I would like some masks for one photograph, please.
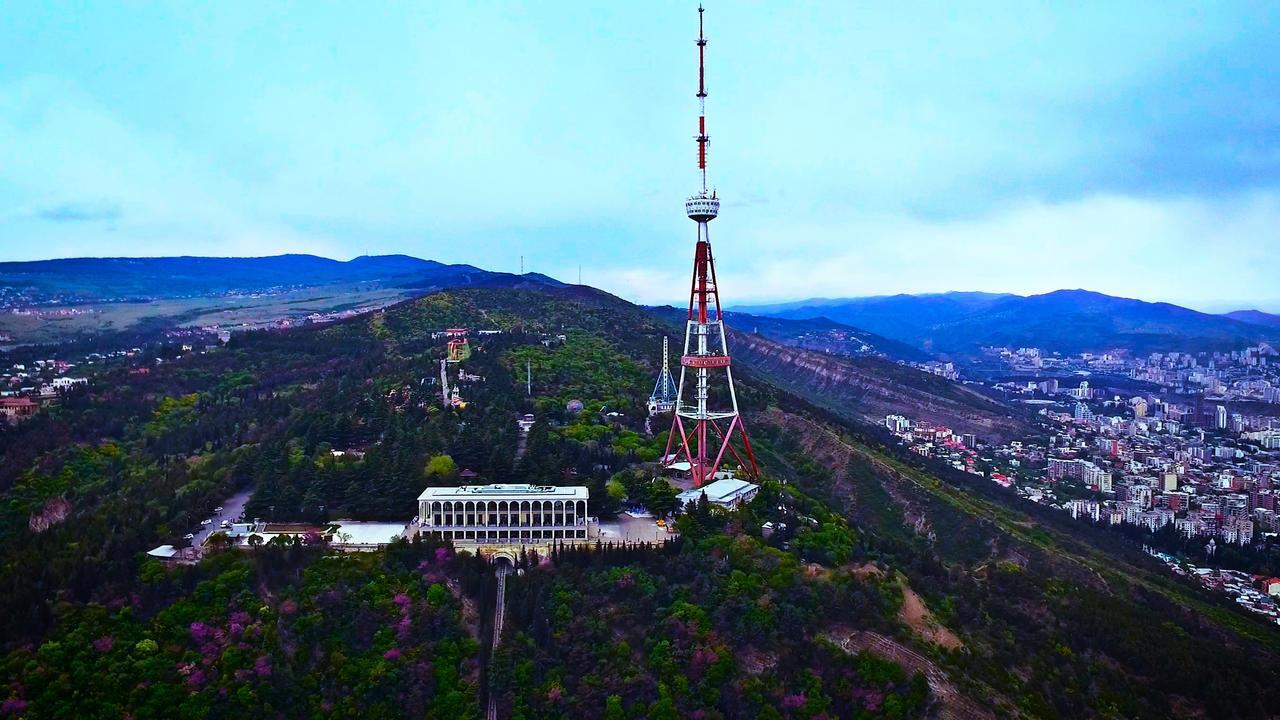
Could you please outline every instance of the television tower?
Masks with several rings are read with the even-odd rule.
[[[687,460],[695,487],[711,482],[726,454],[731,454],[743,470],[753,477],[758,476],[758,467],[738,409],[707,223],[718,215],[720,201],[714,191],[708,191],[706,178],[708,137],[705,116],[705,50],[707,43],[703,31],[703,8],[699,5],[699,34],[697,40],[699,67],[698,91],[699,113],[697,143],[701,190],[685,201],[686,215],[697,223],[697,237],[678,393],[674,417],[663,460],[665,465]],[[746,462],[732,443],[735,434],[741,438]],[[724,379],[714,384],[717,393],[713,395],[713,377]]]

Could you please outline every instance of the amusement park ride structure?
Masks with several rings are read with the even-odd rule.
[[[708,137],[705,116],[705,50],[707,43],[703,33],[703,9],[700,5],[698,46],[699,76],[698,96],[700,109],[697,142],[701,190],[685,201],[686,214],[697,223],[697,237],[678,393],[674,407],[675,411],[663,461],[666,466],[687,461],[695,487],[713,481],[726,454],[732,455],[742,470],[752,477],[758,476],[758,468],[745,427],[739,414],[707,223],[718,215],[720,201],[715,191],[708,191],[706,177]],[[727,391],[727,407],[723,390],[712,397],[713,377],[721,380]],[[743,448],[741,455],[733,444],[734,435],[740,438]]]

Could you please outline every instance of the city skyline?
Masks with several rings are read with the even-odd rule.
[[[675,302],[694,240],[680,206],[696,187],[692,4],[639,7],[492,4],[452,8],[376,8],[359,14],[337,7],[232,4],[215,7],[6,7],[0,15],[0,260],[77,256],[248,255],[306,252],[333,257],[397,253],[509,271],[525,268],[584,282],[641,302]],[[1247,5],[1155,7],[1103,5],[987,11],[920,5],[887,11],[830,4],[791,8],[708,6],[710,178],[726,202],[715,236],[723,286],[739,303],[967,290],[1031,294],[1076,287],[1213,311],[1250,308],[1280,311],[1275,227],[1280,227],[1280,109],[1274,102],[1280,60],[1265,45],[1280,25],[1280,11]]]

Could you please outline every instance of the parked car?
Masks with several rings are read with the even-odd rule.
[[[224,529],[229,529],[232,525],[229,520],[224,520],[220,523],[220,527]]]
[[[211,519],[204,519],[199,523],[203,526],[207,526],[213,523]]]
[[[194,540],[195,536],[194,534],[190,533],[189,533],[184,536],[184,540],[190,541]]]
[[[215,513],[220,513],[225,509],[221,506],[219,506],[214,509]]]

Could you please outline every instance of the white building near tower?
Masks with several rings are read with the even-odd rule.
[[[538,486],[526,484],[490,484],[492,485],[426,488],[419,498],[419,528],[421,533],[436,533],[458,545],[544,545],[556,543],[588,542],[591,523],[588,514],[589,489],[584,486]]]

